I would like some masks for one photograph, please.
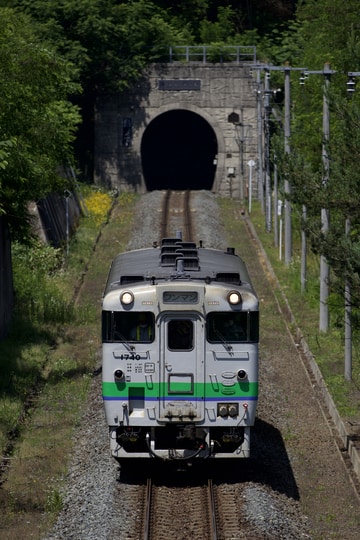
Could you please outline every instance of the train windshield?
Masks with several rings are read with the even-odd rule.
[[[126,342],[130,341],[141,342],[153,342],[155,335],[155,323],[154,314],[147,312],[133,312],[129,313],[125,312],[119,312],[103,311],[102,316],[102,338],[104,342]]]
[[[206,324],[207,340],[212,343],[233,342],[258,342],[259,338],[259,312],[212,312],[207,315]]]

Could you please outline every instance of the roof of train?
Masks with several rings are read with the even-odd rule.
[[[111,290],[131,284],[147,281],[153,278],[157,281],[162,280],[190,279],[201,280],[207,280],[228,283],[234,285],[247,284],[251,285],[251,281],[244,261],[230,248],[225,251],[200,247],[188,242],[165,243],[160,246],[130,251],[119,254],[113,261],[108,277],[105,294]]]

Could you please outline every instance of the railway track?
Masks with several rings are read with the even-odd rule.
[[[164,540],[170,538],[177,539],[200,538],[206,538],[210,540],[219,540],[217,528],[216,508],[213,484],[211,478],[206,482],[191,486],[167,486],[162,483],[158,485],[149,477],[144,492],[145,500],[143,504],[144,513],[141,540]]]
[[[190,241],[193,237],[193,229],[190,206],[191,200],[191,193],[189,190],[179,191],[174,191],[168,190],[165,195],[162,206],[161,233],[161,238],[163,238],[175,236],[176,231],[182,231],[182,237],[184,241]]]
[[[174,540],[201,540],[212,538],[208,514],[216,521],[218,540],[285,538],[289,540],[310,539],[310,526],[318,538],[346,538],[352,540],[358,539],[359,507],[352,494],[352,487],[345,478],[327,428],[313,403],[313,390],[308,391],[303,372],[298,363],[298,352],[293,353],[293,345],[287,333],[277,327],[278,318],[277,309],[274,317],[270,314],[271,325],[264,319],[264,360],[262,364],[263,390],[252,463],[228,463],[226,467],[211,463],[210,476],[214,479],[212,513],[209,509],[209,498],[201,498],[201,514],[192,508],[202,496],[200,492],[207,489],[205,475],[194,466],[186,475],[184,470],[175,478],[170,478],[167,469],[155,472],[150,498],[163,500],[162,508],[155,502],[148,504],[147,485],[144,481],[151,474],[157,460],[150,460],[143,465],[136,464],[134,474],[130,463],[121,468],[117,480],[114,465],[108,463],[108,444],[102,409],[93,416],[99,405],[100,386],[94,386],[88,416],[79,428],[76,449],[76,459],[69,475],[68,490],[59,522],[48,540],[68,538],[144,540],[142,538],[170,538]],[[146,231],[141,232],[140,241],[148,245],[159,237],[165,192],[148,195],[137,220]],[[191,195],[187,205],[194,218],[194,225],[202,225],[194,233],[211,247],[217,233],[216,214],[206,198],[199,203],[196,195]],[[243,233],[242,251],[251,262],[253,274],[262,291],[265,309],[272,306],[271,287],[254,248],[254,240]],[[183,225],[172,225],[171,219],[177,220],[183,214],[179,211],[169,212],[162,222],[170,227],[166,234],[173,236],[175,229],[185,230]],[[17,531],[20,519],[33,519],[25,512],[15,514]],[[283,427],[291,436],[285,444],[280,434]],[[162,537],[154,527],[161,520]],[[159,210],[147,220],[150,208]],[[112,242],[113,238],[104,234],[103,241]],[[149,525],[145,536],[145,514]],[[278,400],[283,392],[287,400]],[[93,436],[88,439],[89,425]],[[296,448],[301,445],[300,454]]]

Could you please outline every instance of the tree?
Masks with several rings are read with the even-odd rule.
[[[297,15],[299,24],[296,38],[298,45],[298,62],[310,70],[321,70],[325,61],[330,61],[332,69],[337,72],[331,77],[330,116],[331,123],[329,151],[330,159],[330,177],[325,187],[322,182],[323,176],[321,160],[322,126],[322,106],[324,77],[320,75],[310,75],[304,86],[294,85],[292,95],[295,102],[292,145],[294,152],[302,156],[302,160],[306,165],[292,170],[291,176],[294,186],[294,199],[299,205],[304,204],[308,210],[307,230],[313,247],[317,252],[324,255],[330,264],[334,275],[339,280],[332,283],[338,292],[342,294],[345,277],[351,285],[353,301],[360,308],[359,270],[360,266],[358,236],[360,221],[360,210],[354,199],[360,190],[360,173],[354,157],[360,152],[360,139],[358,135],[360,116],[360,102],[357,94],[351,101],[346,96],[346,71],[358,71],[360,60],[360,32],[358,24],[360,17],[360,5],[357,0],[350,0],[344,4],[339,0],[310,0],[299,5]],[[330,229],[327,235],[321,235],[319,215],[321,207],[330,210]],[[351,222],[351,235],[345,233],[345,222],[349,218]]]
[[[351,292],[353,306],[360,309],[360,243],[359,239],[360,227],[360,210],[358,202],[358,195],[360,191],[360,175],[357,160],[360,150],[360,112],[359,99],[345,103],[339,102],[332,113],[337,117],[338,127],[337,131],[334,135],[331,147],[331,155],[332,159],[330,183],[329,187],[326,191],[326,202],[331,214],[331,226],[329,234],[325,237],[320,239],[320,248],[329,262],[337,279],[335,283],[339,294],[343,294],[344,279],[348,282]],[[350,233],[345,232],[345,220],[349,220],[351,227]]]
[[[52,47],[75,67],[73,74],[83,89],[81,95],[71,95],[72,102],[78,105],[81,111],[82,120],[75,148],[77,161],[87,180],[92,181],[93,117],[95,103],[98,96],[105,93],[118,93],[139,77],[147,63],[161,59],[167,61],[169,45],[186,44],[192,43],[192,37],[187,25],[174,24],[169,13],[148,0],[119,1],[115,0],[9,0],[5,2],[28,14],[46,42],[51,43]]]
[[[74,140],[79,117],[77,108],[67,101],[67,94],[76,92],[77,87],[71,80],[73,68],[50,48],[43,43],[36,34],[28,17],[6,8],[0,8],[1,17],[0,38],[0,213],[5,216],[14,234],[22,234],[27,231],[26,206],[29,200],[35,200],[61,187],[63,181],[59,175],[59,167],[67,161],[72,159],[72,144]]]
[[[100,92],[120,91],[139,76],[146,63],[163,56],[168,45],[184,44],[192,41],[192,37],[186,26],[179,27],[173,24],[169,13],[148,0],[135,0],[128,2],[121,2],[113,0],[16,0],[9,2],[28,14],[40,25],[43,38],[48,41],[65,57],[77,67],[81,84],[85,94],[90,93],[93,98]]]
[[[360,189],[360,174],[356,158],[360,151],[360,97],[356,91],[351,100],[346,95],[347,71],[359,71],[360,56],[359,37],[360,4],[355,0],[350,0],[344,4],[337,0],[310,0],[299,4],[297,12],[297,28],[293,36],[297,49],[294,65],[306,66],[310,76],[301,78],[306,85],[293,84],[292,90],[293,108],[292,137],[291,141],[292,155],[287,161],[286,168],[292,183],[292,201],[300,213],[306,207],[306,221],[302,223],[313,250],[330,265],[330,290],[329,303],[333,326],[340,326],[344,329],[345,341],[345,378],[351,380],[352,330],[358,339],[360,298],[360,209],[357,201]],[[322,72],[325,62],[330,62],[333,73],[331,77],[331,90],[325,94],[330,104],[330,137],[324,146],[325,152],[329,157],[327,169],[322,162],[323,128],[322,124],[324,88],[325,77]],[[330,217],[329,227],[325,230],[322,226],[323,208]]]
[[[92,151],[93,143],[91,136],[93,124],[93,110],[96,99],[100,93],[119,92],[140,76],[147,63],[154,61],[168,61],[168,46],[202,44],[214,41],[220,45],[225,42],[239,45],[256,45],[260,39],[255,30],[250,32],[255,20],[264,22],[263,28],[267,29],[270,18],[277,25],[292,16],[294,2],[287,0],[218,1],[212,0],[185,0],[180,2],[170,0],[1,0],[1,4],[14,7],[30,15],[39,26],[44,40],[51,43],[56,50],[77,68],[78,80],[84,90],[81,96],[72,97],[73,102],[80,106],[83,122],[79,131],[77,154],[82,170],[91,170],[91,165],[88,161]]]

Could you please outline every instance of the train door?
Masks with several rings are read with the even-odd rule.
[[[160,419],[192,421],[198,421],[204,418],[204,349],[203,322],[197,314],[184,314],[180,315],[164,315],[160,325],[160,340],[161,344],[160,365],[160,374],[161,380],[159,388]]]

